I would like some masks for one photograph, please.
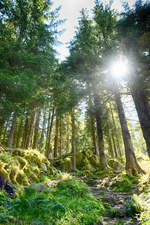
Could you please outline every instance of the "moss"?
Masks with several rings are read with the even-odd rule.
[[[63,170],[67,171],[71,171],[72,169],[72,162],[70,158],[65,158],[63,164]]]
[[[77,152],[76,154],[77,168],[80,168],[82,166],[83,154],[82,152]]]
[[[49,175],[53,173],[53,170],[45,156],[36,150],[30,150],[32,149],[27,150],[19,149],[8,149],[4,152],[0,153],[0,174],[3,175],[6,180],[10,181],[15,184],[24,185],[28,185],[29,183],[34,181],[39,182],[39,178],[41,174],[45,170],[43,166],[43,162],[46,165],[47,169],[47,174]]]
[[[116,160],[112,159],[111,158],[108,162],[108,164],[112,169],[117,170],[123,170],[124,169],[121,163]]]
[[[100,165],[99,157],[96,155],[92,155],[92,158],[91,156],[89,160],[91,164],[91,165],[96,168],[97,167],[101,166]]]
[[[89,160],[86,158],[84,158],[83,161],[83,169],[86,170],[92,170],[93,169],[91,165]]]
[[[93,151],[89,150],[85,150],[87,151],[84,151],[85,156],[89,159],[90,158],[93,156]]]

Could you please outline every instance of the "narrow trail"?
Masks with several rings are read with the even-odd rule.
[[[133,194],[136,193],[136,190],[133,186],[133,190],[132,193],[114,192],[110,187],[106,187],[102,186],[99,182],[94,184],[90,184],[92,183],[87,181],[85,182],[87,183],[89,188],[93,194],[97,199],[101,199],[104,203],[109,203],[109,204],[113,209],[116,213],[114,216],[109,213],[109,215],[106,214],[104,217],[104,221],[102,223],[104,225],[139,225],[138,221],[137,220],[133,218],[128,216],[126,213],[126,211],[124,203],[129,200],[130,200]],[[102,224],[100,223],[98,223],[97,225]],[[120,224],[119,222],[120,220]]]

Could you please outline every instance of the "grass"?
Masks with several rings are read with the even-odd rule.
[[[120,211],[117,209],[110,207],[111,208],[107,209],[107,213],[106,213],[109,218],[121,217],[120,216]]]
[[[112,189],[116,192],[128,192],[132,191],[132,183],[126,180],[122,180],[124,181],[117,181],[111,185]]]
[[[1,191],[0,194],[0,223],[7,224],[12,224],[12,218],[15,224],[18,220],[20,224],[29,224],[42,225],[40,224],[49,225],[89,225],[97,223],[100,218],[104,215],[105,209],[101,201],[97,200],[88,189],[86,185],[79,180],[72,178],[68,178],[68,179],[61,181],[56,188],[46,189],[42,192],[38,192],[32,188],[33,186],[23,190],[15,199],[10,199],[7,194]]]
[[[113,224],[116,225],[125,225],[123,221],[119,219]]]
[[[133,184],[138,184],[140,177],[140,175],[133,176],[125,173],[124,173],[120,174],[121,175],[115,177],[115,178],[111,184],[112,189],[116,192],[131,192],[132,190]]]

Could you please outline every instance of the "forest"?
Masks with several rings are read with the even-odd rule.
[[[69,44],[69,56],[63,61],[58,60],[55,48],[58,43],[58,38],[61,33],[60,28],[65,21],[59,19],[60,8],[53,9],[51,0],[0,0],[0,7],[0,224],[39,225],[150,225],[150,60],[150,1],[137,0],[132,8],[126,1],[122,2],[124,10],[120,12],[111,8],[112,0],[107,4],[97,0],[91,14],[87,9],[82,9],[74,37]]]

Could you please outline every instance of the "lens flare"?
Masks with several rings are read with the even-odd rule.
[[[127,74],[129,69],[128,66],[127,60],[119,59],[119,60],[113,63],[112,64],[110,69],[113,77],[116,78],[124,78]]]

